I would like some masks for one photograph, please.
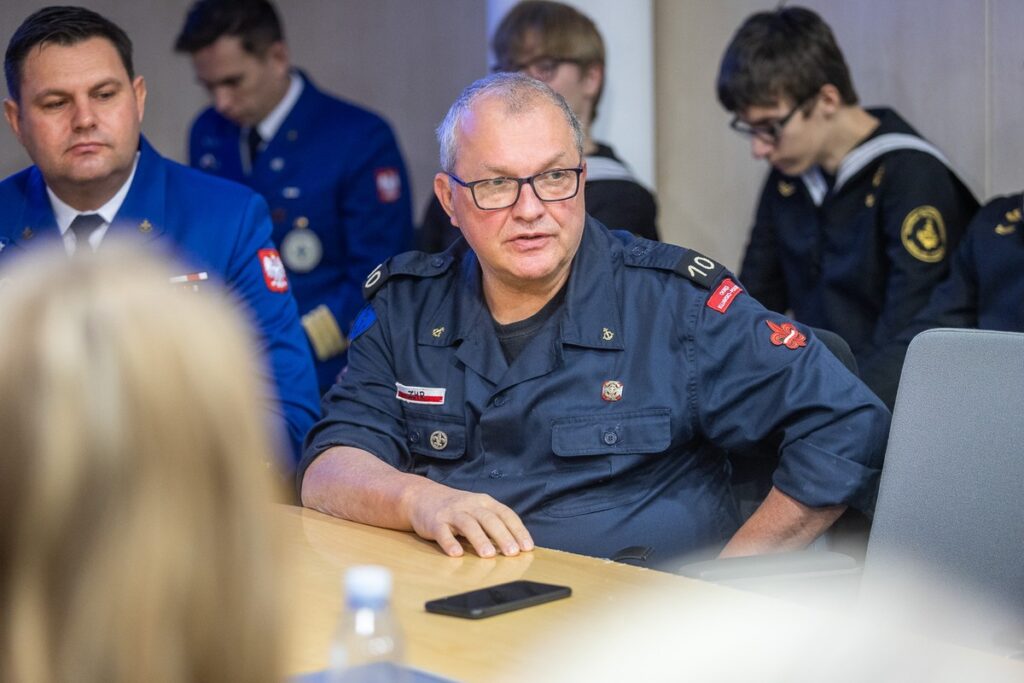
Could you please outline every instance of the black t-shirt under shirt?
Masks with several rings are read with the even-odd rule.
[[[529,343],[545,325],[561,308],[565,298],[566,285],[563,286],[559,291],[545,306],[532,316],[523,320],[507,324],[501,324],[494,320],[495,331],[507,363],[511,365]]]

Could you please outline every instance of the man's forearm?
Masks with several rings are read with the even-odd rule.
[[[433,483],[424,478],[401,472],[369,453],[360,449],[340,446],[329,449],[311,463],[303,478],[301,496],[303,505],[336,517],[382,527],[411,531],[412,526],[405,503],[412,489]]]
[[[846,506],[832,506],[824,508],[810,508],[773,487],[763,503],[730,540],[722,551],[719,557],[729,557],[795,550],[803,548],[832,525],[845,510]]]

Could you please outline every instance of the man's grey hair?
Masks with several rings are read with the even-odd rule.
[[[538,102],[547,102],[558,107],[564,116],[572,131],[577,152],[582,160],[584,135],[580,122],[564,98],[544,83],[521,73],[511,72],[499,72],[480,79],[468,86],[455,101],[436,131],[440,152],[440,166],[446,173],[454,172],[458,147],[457,130],[464,117],[480,97],[497,96],[505,105],[507,113],[514,115],[531,111]]]

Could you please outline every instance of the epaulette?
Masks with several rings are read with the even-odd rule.
[[[432,254],[414,251],[400,254],[392,257],[380,264],[370,272],[364,283],[362,291],[365,300],[369,301],[391,277],[404,276],[421,278],[434,277],[446,272],[456,260],[450,253]]]
[[[624,262],[627,266],[651,268],[674,272],[687,278],[704,288],[712,290],[726,271],[724,266],[694,250],[641,238],[637,238],[631,245],[624,245]]]

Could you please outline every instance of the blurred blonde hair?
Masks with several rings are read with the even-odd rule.
[[[269,515],[273,495],[269,472],[271,438],[264,421],[255,343],[221,291],[205,282],[203,293],[184,292],[169,285],[170,265],[137,250],[107,244],[100,253],[69,260],[63,251],[34,255],[0,274],[0,555],[0,679],[31,682],[60,681],[91,682],[280,681],[276,547]]]

